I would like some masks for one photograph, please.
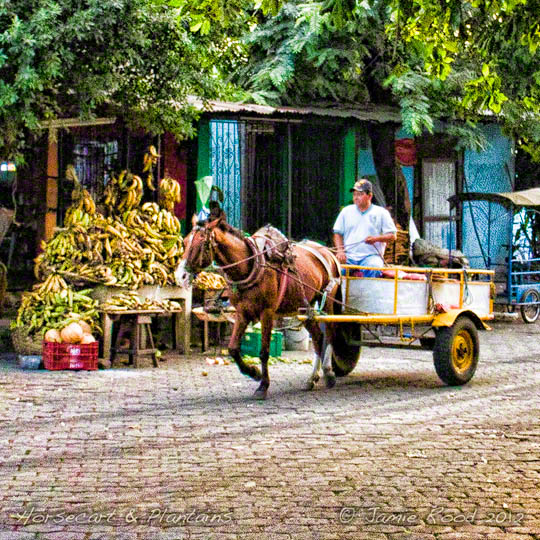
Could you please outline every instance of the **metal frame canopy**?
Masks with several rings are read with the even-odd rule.
[[[486,201],[499,203],[507,206],[511,203],[516,206],[540,206],[540,188],[532,188],[526,190],[511,192],[494,193],[484,192],[467,192],[454,195],[448,199],[450,203],[451,208],[455,207],[459,202],[474,201]]]
[[[451,210],[456,209],[460,203],[480,201],[488,203],[487,212],[488,223],[487,236],[487,255],[479,241],[479,245],[487,268],[492,268],[493,264],[491,256],[491,225],[492,203],[499,204],[505,208],[507,212],[513,214],[520,208],[528,208],[530,212],[540,213],[540,188],[531,188],[526,190],[511,192],[492,193],[488,192],[472,192],[456,194],[448,199]],[[513,233],[513,227],[510,226],[508,232],[508,251],[506,277],[506,291],[504,300],[500,302],[510,305],[524,306],[528,304],[539,306],[534,321],[540,312],[540,288],[531,282],[532,279],[540,277],[540,270],[535,270],[530,267],[525,269],[518,266],[514,267],[514,263],[519,262],[514,258]],[[527,302],[526,297],[531,291],[533,287],[538,301]],[[533,263],[540,263],[540,258],[532,258],[527,261],[529,265]],[[479,239],[478,232],[471,213],[476,234]]]

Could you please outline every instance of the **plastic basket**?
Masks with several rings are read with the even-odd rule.
[[[241,352],[246,355],[255,357],[259,356],[261,345],[261,332],[246,332],[243,337],[241,343]],[[281,356],[282,352],[283,333],[274,331],[273,330],[271,339],[269,355],[275,357]]]
[[[43,341],[43,351],[42,351],[44,366],[46,370],[98,370],[98,341],[86,344],[74,344],[49,342]]]

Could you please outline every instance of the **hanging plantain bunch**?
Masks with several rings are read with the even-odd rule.
[[[156,148],[152,145],[150,145],[147,151],[144,155],[143,160],[143,173],[147,173],[146,182],[147,188],[154,192],[156,189],[153,183],[153,169],[157,162],[160,156],[157,152]]]
[[[166,176],[159,182],[159,204],[164,208],[170,212],[173,212],[175,204],[181,202],[181,193],[180,184],[174,179]]]

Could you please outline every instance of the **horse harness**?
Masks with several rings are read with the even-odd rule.
[[[273,311],[277,311],[283,300],[289,280],[289,269],[296,273],[295,258],[291,248],[291,242],[278,230],[268,225],[258,231],[253,236],[243,238],[252,254],[247,259],[255,259],[248,277],[241,280],[231,280],[225,275],[225,280],[230,288],[238,290],[246,290],[256,285],[262,278],[265,268],[271,268],[282,274],[280,281],[277,301]],[[327,260],[315,249],[307,245],[306,241],[293,244],[312,254],[324,267],[329,277],[329,282],[322,294],[331,291],[340,280],[334,276]],[[218,249],[213,229],[205,227],[199,227],[204,229],[204,235],[203,245],[198,256],[202,267],[202,259],[207,249],[212,261]],[[341,273],[340,263],[330,251],[333,259],[338,269],[338,277]],[[239,264],[238,262],[222,267],[222,269]],[[306,294],[304,290],[304,299],[307,304]],[[271,264],[279,265],[279,269]]]

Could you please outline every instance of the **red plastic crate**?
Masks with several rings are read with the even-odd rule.
[[[43,341],[43,360],[45,369],[50,370],[98,370],[98,341],[87,344],[74,344],[49,342]]]

